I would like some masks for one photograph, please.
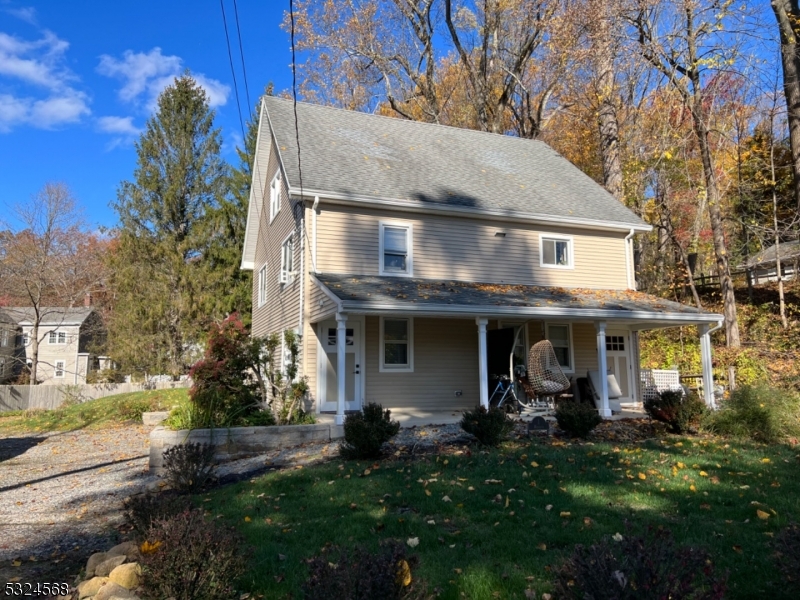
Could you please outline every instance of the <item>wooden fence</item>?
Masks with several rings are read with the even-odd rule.
[[[6,385],[0,386],[0,412],[31,409],[56,409],[68,399],[80,402],[118,394],[147,390],[184,388],[191,386],[189,381],[178,382],[138,383],[67,385],[41,385],[37,386],[17,385]]]

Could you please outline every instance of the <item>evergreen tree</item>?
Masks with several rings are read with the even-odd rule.
[[[157,111],[150,119],[136,146],[138,157],[133,180],[120,184],[117,201],[112,205],[119,214],[120,226],[116,251],[111,256],[116,302],[110,325],[111,355],[127,370],[146,372],[168,372],[176,376],[185,372],[198,350],[201,333],[213,316],[203,310],[208,295],[217,293],[205,273],[203,255],[208,246],[205,219],[224,201],[229,169],[220,156],[221,133],[213,127],[214,112],[210,109],[205,91],[186,73],[164,90],[158,99]]]

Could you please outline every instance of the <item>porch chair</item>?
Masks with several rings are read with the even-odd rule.
[[[607,373],[607,384],[609,403],[609,408],[613,414],[618,414],[622,411],[620,400],[622,396],[622,392],[614,374],[612,373]],[[601,390],[602,383],[599,371],[595,370],[588,370],[587,375],[589,385],[595,405],[598,410],[602,409]]]
[[[543,399],[550,405],[554,406],[556,397],[566,393],[570,390],[571,382],[562,371],[551,343],[547,340],[542,340],[531,347],[528,358],[527,378],[519,378],[524,390],[532,399]]]

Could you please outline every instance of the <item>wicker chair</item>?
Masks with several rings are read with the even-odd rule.
[[[552,344],[546,339],[533,345],[530,350],[528,360],[527,382],[520,381],[528,395],[537,399],[546,399],[549,404],[553,404],[556,397],[569,391],[572,383],[564,374],[559,364]]]

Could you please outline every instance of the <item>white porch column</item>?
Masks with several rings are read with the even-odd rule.
[[[700,343],[704,401],[708,407],[712,409],[716,408],[716,404],[714,394],[713,369],[711,351],[710,329],[708,324],[700,324],[698,328],[700,336]]]
[[[488,322],[487,318],[479,317],[475,319],[478,326],[479,340],[479,373],[480,405],[488,409],[489,404],[488,387],[487,342],[486,328]]]
[[[346,328],[347,314],[343,313],[336,313],[337,329],[337,386],[338,390],[337,395],[337,410],[335,418],[336,425],[343,425],[345,417],[346,383]]]
[[[612,413],[609,405],[608,388],[606,342],[606,322],[602,321],[595,323],[597,334],[597,346],[599,377],[601,390],[597,390],[601,397],[601,407],[598,411],[601,417],[606,418],[611,417]]]

